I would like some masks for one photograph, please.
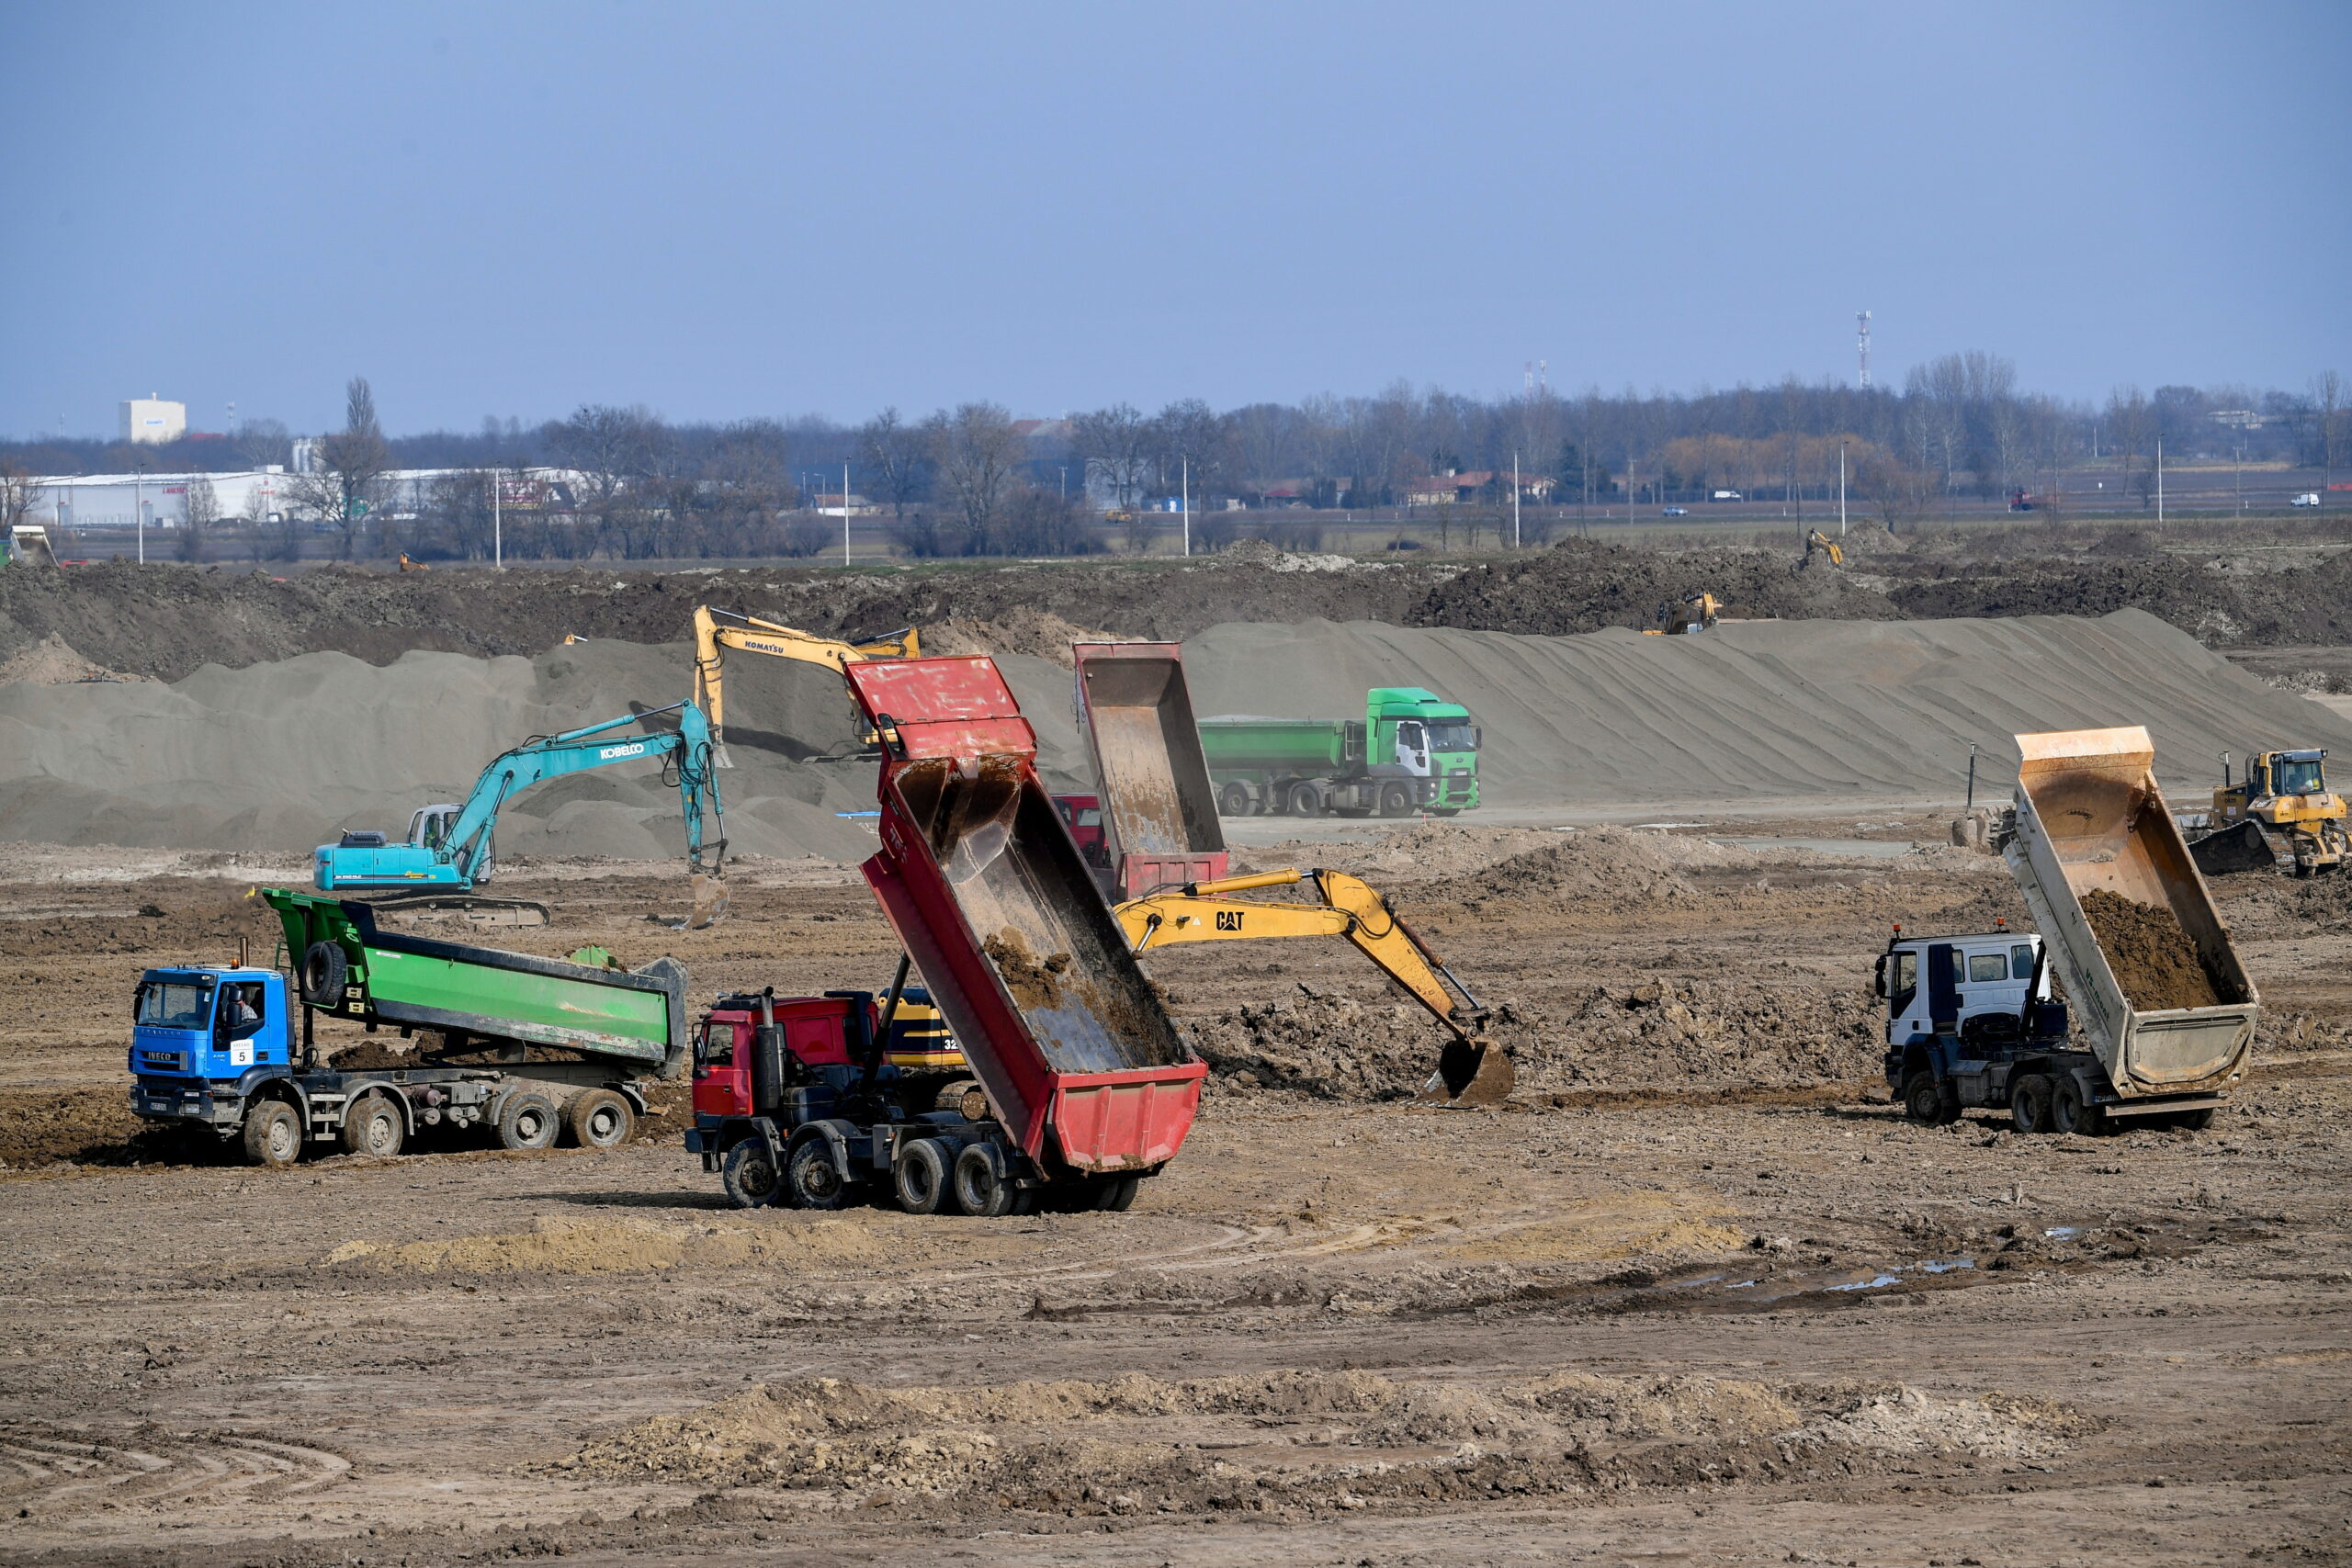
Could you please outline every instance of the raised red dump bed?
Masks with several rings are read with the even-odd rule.
[[[1187,1049],[1131,954],[1035,770],[1035,737],[990,659],[963,657],[853,663],[843,672],[886,751],[878,785],[881,850],[862,867],[882,908],[954,1031],[999,1122],[1044,1171],[1117,1172],[1154,1170],[1176,1153],[1193,1122],[1206,1066]]]
[[[1192,882],[1218,880],[1227,875],[1229,858],[1177,643],[1127,642],[1073,644],[1080,720],[1090,748],[1099,788],[1107,866],[1097,870],[1105,896],[1117,902]]]

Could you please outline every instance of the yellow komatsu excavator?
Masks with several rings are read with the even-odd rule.
[[[698,605],[694,615],[695,644],[693,699],[709,719],[715,766],[731,768],[724,739],[723,650],[731,649],[820,664],[840,672],[848,663],[875,660],[920,658],[919,635],[911,627],[858,643],[826,638],[746,615]]]
[[[1204,882],[1122,903],[1113,910],[1135,953],[1187,942],[1319,936],[1344,936],[1452,1033],[1419,1099],[1463,1105],[1498,1104],[1510,1093],[1516,1077],[1510,1058],[1482,1034],[1489,1013],[1379,893],[1356,877],[1336,871],[1284,869]],[[1238,899],[1228,894],[1310,883],[1317,902],[1283,902]]]
[[[1819,530],[1809,530],[1805,540],[1804,556],[1799,564],[1799,570],[1809,569],[1817,558],[1826,559],[1831,566],[1842,568],[1845,563],[1844,552],[1839,545]]]

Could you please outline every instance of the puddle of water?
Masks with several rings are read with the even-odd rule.
[[[1937,1274],[1957,1270],[1972,1269],[1975,1268],[1974,1260],[1962,1258],[1954,1260],[1927,1260],[1912,1266],[1923,1272]]]
[[[1841,1292],[1882,1289],[1900,1282],[1899,1275],[1892,1273],[1882,1273],[1866,1281],[1857,1281],[1826,1287],[1828,1291]]]
[[[2080,1234],[2081,1227],[2076,1225],[2064,1225],[2045,1229],[2042,1235],[2048,1238],[2059,1238],[2071,1237]]]

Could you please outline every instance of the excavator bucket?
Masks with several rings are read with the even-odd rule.
[[[688,922],[688,930],[704,930],[715,924],[728,910],[730,901],[729,889],[719,874],[696,872],[690,874],[690,887],[693,902],[693,910]]]
[[[1498,1044],[1482,1038],[1449,1041],[1442,1050],[1437,1068],[1416,1099],[1417,1102],[1476,1107],[1501,1104],[1515,1089],[1515,1068],[1509,1055]]]
[[[2271,868],[2278,859],[2258,822],[2249,818],[2231,827],[2220,829],[2188,844],[2189,852],[2199,871],[2209,877]]]

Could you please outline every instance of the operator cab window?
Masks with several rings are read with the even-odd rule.
[[[2278,795],[2296,795],[2318,793],[2322,790],[2323,768],[2319,761],[2282,761],[2275,763],[2273,793]]]
[[[1095,828],[1101,826],[1102,815],[1099,807],[1080,807],[1076,813],[1076,826],[1082,828]]]
[[[182,1030],[201,1030],[209,1025],[212,1010],[212,986],[210,982],[152,981],[141,987],[136,1022],[143,1026]]]
[[[224,1042],[246,1039],[257,1032],[265,1022],[264,988],[258,982],[221,986],[216,1028],[220,1038]]]
[[[1917,956],[1915,952],[1904,951],[1894,954],[1890,981],[1890,1010],[1893,1016],[1899,1019],[1906,1013],[1917,993]]]
[[[2006,953],[1971,953],[1968,958],[1968,980],[1972,983],[1996,983],[2007,980],[2009,964]]]
[[[695,1055],[697,1063],[707,1067],[728,1066],[733,1064],[736,1032],[733,1024],[726,1022],[707,1022],[697,1042]]]
[[[2011,978],[2022,980],[2031,980],[2034,969],[2034,948],[2030,944],[2021,943],[2012,947],[2010,951]]]

